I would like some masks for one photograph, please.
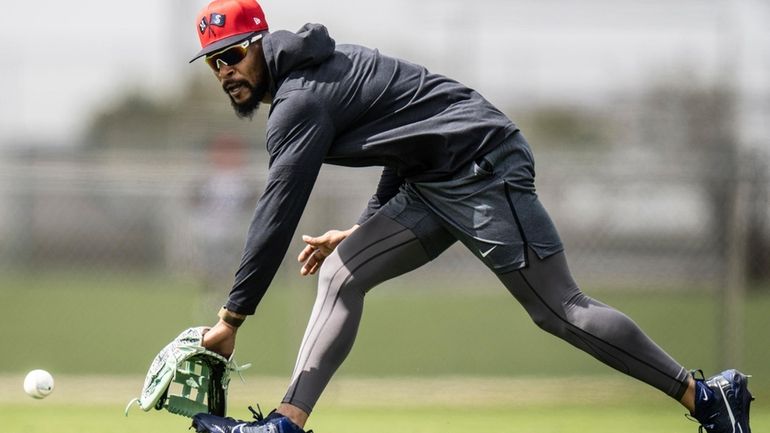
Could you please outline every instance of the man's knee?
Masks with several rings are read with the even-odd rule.
[[[356,286],[356,280],[338,253],[335,251],[325,259],[319,271],[319,290],[323,290],[334,293],[343,293],[355,290],[361,292]]]
[[[568,328],[568,323],[564,317],[560,317],[553,311],[547,308],[543,308],[533,313],[534,312],[530,312],[530,315],[534,323],[541,329],[549,333],[562,338],[566,333]]]
[[[319,288],[324,287],[331,287],[335,279],[344,267],[337,251],[333,251],[323,262],[318,272]]]
[[[581,292],[577,292],[571,297],[556,305],[548,305],[541,303],[535,310],[530,312],[533,320],[540,328],[552,334],[563,338],[578,331],[593,335],[599,335],[605,332],[609,324],[615,324],[615,332],[624,332],[627,327],[619,326],[629,320],[625,315],[595,300]]]
[[[581,322],[587,319],[581,310],[581,305],[586,305],[589,298],[579,291],[575,291],[572,295],[559,301],[548,302],[542,298],[538,298],[537,301],[528,306],[527,309],[535,324],[540,328],[556,336],[563,338],[574,328],[581,328]]]

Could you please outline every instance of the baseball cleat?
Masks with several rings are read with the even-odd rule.
[[[698,432],[715,433],[750,433],[749,418],[750,404],[754,399],[748,389],[748,376],[736,370],[731,369],[706,379],[699,369],[701,379],[695,378],[695,370],[692,375],[696,382],[696,388],[695,409],[691,415],[701,424]]]
[[[191,428],[194,428],[197,433],[313,433],[312,430],[305,431],[286,417],[274,410],[266,417],[263,417],[261,412],[249,407],[249,410],[254,414],[255,421],[244,421],[231,418],[218,416],[206,413],[200,413],[194,416]]]

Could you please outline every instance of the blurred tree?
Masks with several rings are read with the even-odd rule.
[[[205,150],[213,138],[224,132],[242,138],[250,145],[261,145],[264,141],[265,109],[260,110],[252,121],[242,121],[234,115],[228,99],[214,79],[208,74],[198,74],[193,76],[180,95],[161,98],[136,89],[127,90],[124,95],[96,112],[88,127],[84,141],[86,151],[115,150],[149,150],[170,151],[182,149],[189,150]]]
[[[522,129],[529,142],[541,147],[555,149],[562,151],[597,151],[608,150],[611,146],[616,121],[598,110],[585,107],[546,106],[532,108],[525,112],[520,112],[510,116]]]
[[[173,113],[167,102],[161,103],[150,100],[148,96],[134,89],[128,92],[112,106],[104,109],[97,113],[89,128],[86,142],[92,148],[138,147],[145,148],[150,146],[154,147],[163,142],[161,138],[165,131],[165,127],[171,120]]]

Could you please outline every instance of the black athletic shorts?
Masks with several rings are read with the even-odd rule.
[[[431,259],[436,257],[458,239],[462,242],[495,273],[502,274],[527,266],[527,251],[529,247],[542,259],[563,250],[563,246],[554,224],[535,193],[534,178],[534,161],[528,144],[521,133],[517,133],[499,146],[462,169],[451,179],[446,181],[404,184],[398,194],[378,211],[412,230],[419,239]]]

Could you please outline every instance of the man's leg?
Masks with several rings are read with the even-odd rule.
[[[500,275],[500,279],[525,308],[537,324],[545,330],[563,339],[612,367],[660,390],[680,402],[701,425],[703,431],[710,433],[739,432],[750,433],[749,420],[750,405],[753,398],[748,389],[748,377],[736,370],[727,370],[708,379],[696,379],[645,335],[631,319],[614,309],[588,297],[581,292],[570,275],[564,253],[558,253],[541,260],[531,252],[528,268]]]
[[[331,255],[326,258],[319,272],[318,293],[299,353],[289,388],[278,411],[287,416],[302,427],[307,417],[334,373],[344,360],[353,346],[363,309],[364,297],[368,290],[380,283],[413,270],[428,262],[431,258],[414,232],[395,221],[380,214],[376,214],[341,243]]]
[[[571,276],[564,252],[540,260],[533,252],[529,251],[530,260],[527,268],[498,276],[505,286],[524,307],[539,327],[563,339],[613,368],[651,385],[688,406],[684,399],[686,391],[694,384],[688,372],[650,339],[632,320],[622,313],[583,294]]]

